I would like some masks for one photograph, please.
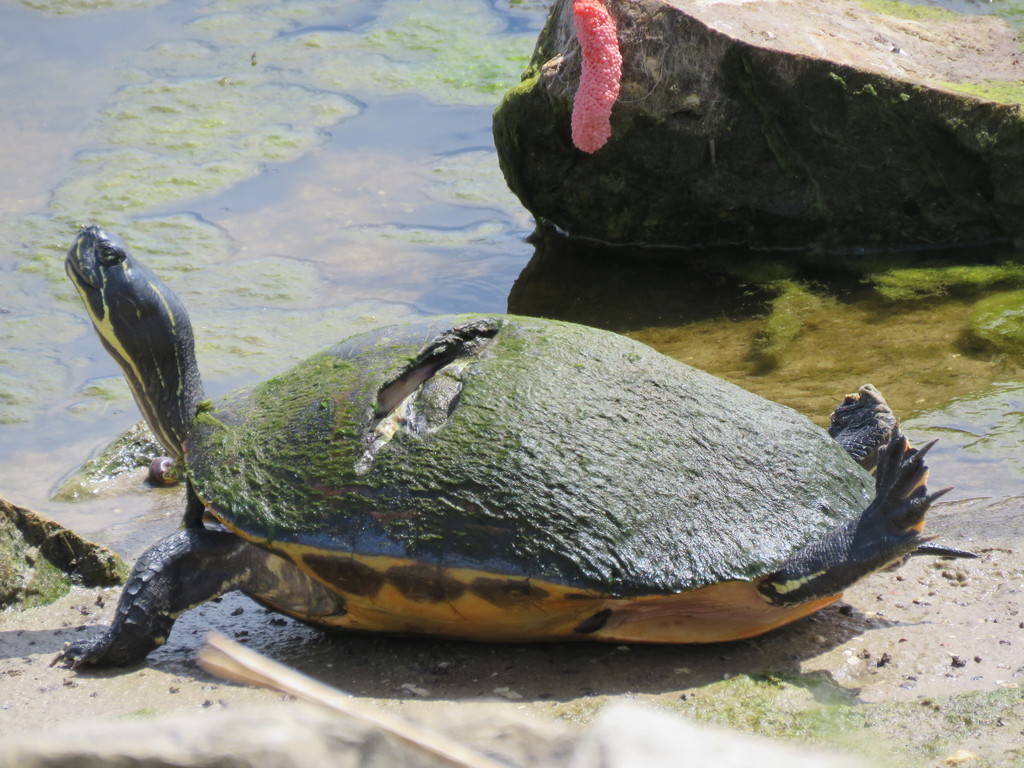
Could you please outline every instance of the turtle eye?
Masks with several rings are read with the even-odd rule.
[[[117,265],[124,261],[126,254],[122,249],[108,241],[99,244],[98,249],[98,256],[101,264],[108,267]]]

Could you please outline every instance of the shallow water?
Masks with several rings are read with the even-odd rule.
[[[59,478],[138,417],[127,390],[88,326],[63,274],[62,255],[78,224],[97,221],[122,235],[188,302],[196,327],[199,360],[211,395],[263,376],[356,330],[409,316],[455,311],[503,311],[510,285],[533,250],[523,241],[533,224],[505,187],[495,163],[489,116],[499,93],[517,80],[544,17],[540,6],[449,2],[335,3],[197,2],[114,4],[116,8],[58,16],[15,5],[0,5],[4,112],[0,119],[0,231],[10,246],[0,254],[5,289],[0,294],[0,493],[46,510],[91,533],[130,513],[79,512],[47,501]],[[128,497],[117,501],[142,513],[148,504]],[[463,15],[456,34],[447,35],[455,9]]]
[[[825,422],[841,395],[870,380],[885,391],[916,439],[943,436],[932,462],[935,476],[967,496],[1024,496],[1024,469],[1015,461],[1017,400],[1007,396],[1020,374],[1019,352],[965,342],[977,298],[1022,286],[1021,254],[981,248],[929,256],[935,266],[968,265],[969,274],[931,276],[935,289],[921,293],[925,275],[892,271],[921,262],[921,255],[794,262],[764,254],[643,251],[565,242],[549,231],[527,242],[534,225],[500,178],[490,131],[490,114],[505,88],[517,81],[545,17],[545,4],[474,0],[310,1],[210,0],[0,4],[0,236],[9,245],[0,252],[0,494],[51,514],[88,534],[118,542],[140,520],[175,521],[177,493],[121,486],[100,499],[73,505],[50,500],[60,480],[139,417],[126,387],[101,347],[63,273],[62,256],[78,225],[95,221],[118,233],[183,296],[196,326],[199,361],[211,396],[263,377],[356,330],[416,315],[463,311],[509,311],[565,318],[618,330]],[[1013,19],[1020,4],[963,2],[940,3],[970,12],[993,10]],[[1000,468],[992,482],[977,481],[978,456]],[[892,297],[909,285],[921,295]]]

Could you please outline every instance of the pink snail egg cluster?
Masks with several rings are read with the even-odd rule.
[[[600,0],[573,0],[574,23],[582,55],[582,68],[579,86],[574,98],[571,124],[573,144],[583,152],[592,153],[601,148],[611,136],[610,118],[612,107],[618,97],[622,67],[622,57],[619,48],[615,23],[608,11]]]

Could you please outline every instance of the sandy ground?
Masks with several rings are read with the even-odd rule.
[[[600,703],[621,696],[667,706],[701,695],[714,683],[735,676],[765,674],[823,679],[858,702],[911,701],[975,691],[993,691],[1024,686],[1024,564],[1017,553],[1018,500],[941,502],[931,514],[929,529],[948,543],[974,550],[978,559],[952,561],[916,556],[899,570],[876,574],[855,586],[840,603],[804,621],[749,641],[706,646],[620,646],[589,643],[523,644],[476,644],[435,639],[325,633],[271,613],[241,595],[231,595],[188,612],[177,622],[167,645],[152,654],[143,667],[74,673],[49,663],[67,641],[107,621],[119,591],[78,589],[49,607],[0,615],[0,735],[87,716],[144,715],[240,706],[282,700],[281,694],[219,682],[197,667],[195,653],[208,630],[217,630],[269,656],[388,709],[409,710],[442,702],[496,702],[528,713],[586,723]],[[1024,741],[1024,723],[1011,723],[995,736],[980,733],[977,740]]]

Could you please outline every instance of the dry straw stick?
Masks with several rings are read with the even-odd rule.
[[[277,690],[309,702],[317,703],[356,721],[370,724],[424,753],[431,755],[450,765],[460,768],[509,768],[504,765],[456,741],[438,733],[426,730],[399,717],[388,715],[358,702],[351,696],[261,655],[217,633],[210,633],[198,656],[201,666],[209,672],[232,681]]]

